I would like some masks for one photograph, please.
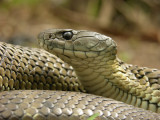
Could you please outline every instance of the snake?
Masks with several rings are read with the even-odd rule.
[[[31,48],[0,42],[0,116],[0,120],[9,120],[7,119],[16,120],[66,120],[75,119],[84,120],[88,119],[95,120],[93,119],[110,120],[136,120],[140,119],[153,120],[160,120],[160,70],[144,67],[138,67],[138,66],[125,63],[117,57],[117,47],[116,42],[109,37],[99,33],[84,30],[62,29],[50,29],[41,32],[38,36],[38,42],[41,48]]]

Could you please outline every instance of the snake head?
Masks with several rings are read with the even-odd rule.
[[[110,37],[100,34],[96,32],[92,32],[83,30],[75,31],[77,30],[67,29],[51,29],[47,30],[44,30],[46,31],[40,33],[38,36],[39,43],[41,47],[50,52],[58,56],[62,59],[67,58],[65,57],[72,59],[72,58],[77,59],[75,58],[79,59],[94,58],[100,55],[102,55],[106,53],[108,53],[116,55],[117,50],[116,49],[116,44]]]

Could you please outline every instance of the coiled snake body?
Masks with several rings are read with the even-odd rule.
[[[86,119],[89,117],[98,113],[99,119],[152,119],[160,119],[160,71],[156,69],[151,69],[144,67],[140,67],[126,64],[119,60],[116,55],[117,51],[115,42],[111,38],[95,32],[83,31],[79,31],[68,29],[51,29],[40,33],[38,37],[40,46],[51,53],[49,53],[40,49],[28,48],[2,43],[0,45],[0,90],[4,92],[0,92],[0,119],[50,119]],[[86,94],[82,92],[92,93],[97,95]],[[48,91],[50,90],[64,90],[62,91]],[[70,91],[77,91],[75,92],[68,92]],[[130,106],[132,105],[137,107]],[[135,108],[140,107],[142,108]]]

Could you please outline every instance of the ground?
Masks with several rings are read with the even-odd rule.
[[[46,29],[53,28],[62,28],[83,29],[87,29],[87,30],[99,32],[99,30],[94,28],[90,28],[90,27],[73,23],[68,22],[56,16],[55,16],[46,9],[41,6],[38,6],[35,11],[33,8],[23,7],[11,8],[9,9],[11,10],[0,10],[0,41],[8,42],[14,44],[19,44],[25,46],[34,47],[38,47],[36,37],[38,33]],[[156,42],[154,42],[151,40],[146,40],[138,39],[134,37],[125,37],[113,35],[109,33],[102,33],[109,36],[110,36],[117,42],[118,48],[118,56],[123,60],[128,63],[137,65],[142,66],[160,69],[160,43]],[[37,12],[40,11],[42,12]]]

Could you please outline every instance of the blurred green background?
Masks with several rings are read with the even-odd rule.
[[[118,56],[124,61],[128,63],[155,68],[160,68],[160,0],[0,0],[0,41],[4,41],[9,43],[22,45],[25,46],[38,47],[36,37],[38,33],[46,29],[53,28],[61,28],[84,29],[99,32],[103,34],[107,35],[111,37],[117,42],[118,48]]]

